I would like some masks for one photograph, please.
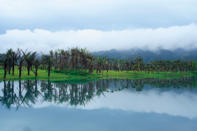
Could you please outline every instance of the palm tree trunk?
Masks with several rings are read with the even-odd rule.
[[[30,66],[29,65],[27,66],[28,76],[30,75]]]
[[[10,64],[8,67],[8,73],[10,76],[11,69]]]
[[[14,63],[12,63],[12,75],[14,75],[15,67],[14,68]]]
[[[21,64],[20,66],[19,64],[19,78],[21,78],[22,68]]]
[[[50,63],[49,61],[48,70],[48,77],[50,77],[50,72],[51,68]]]
[[[38,68],[36,67],[35,73],[35,77],[37,77],[38,73],[36,72],[38,72]]]
[[[7,62],[5,60],[4,65],[4,80],[6,78],[7,72]]]

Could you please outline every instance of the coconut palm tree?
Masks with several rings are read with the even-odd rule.
[[[50,56],[48,55],[42,55],[42,61],[41,59],[42,62],[41,63],[47,66],[48,73],[48,77],[50,77],[50,73],[52,64],[51,60],[52,61]]]
[[[12,49],[9,49],[6,53],[7,64],[8,68],[8,72],[10,75],[12,64],[12,51],[13,53]]]
[[[37,52],[26,52],[28,53],[24,52],[23,51],[24,58],[25,60],[28,73],[28,77],[30,75],[30,71],[33,65],[34,59],[35,61],[36,53]]]
[[[33,63],[33,64],[35,68],[35,70],[33,71],[35,75],[36,78],[38,75],[38,70],[40,63],[39,59],[35,59]]]
[[[7,59],[5,57],[4,64],[4,77],[2,78],[6,79],[7,71]]]
[[[24,58],[23,51],[19,49],[17,51],[17,57],[18,55],[17,60],[19,72],[19,78],[21,78],[22,71],[22,67],[24,62]]]
[[[16,52],[12,51],[11,53],[12,65],[12,75],[14,75],[15,67],[15,65],[17,61],[17,57],[18,57]]]

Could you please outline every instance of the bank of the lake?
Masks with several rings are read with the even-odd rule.
[[[173,78],[192,77],[196,76],[197,73],[195,72],[154,72],[136,71],[102,71],[102,73],[96,73],[95,71],[92,73],[88,73],[88,71],[51,71],[51,74],[49,79],[48,76],[48,72],[45,70],[43,70],[39,69],[37,79],[40,80],[46,80],[50,79],[50,81],[89,81],[101,79],[136,79],[153,78],[168,79]],[[28,80],[35,79],[35,76],[33,72],[30,72],[30,74],[28,77],[26,69],[22,73],[21,80]],[[7,80],[19,80],[18,74],[18,70],[16,69],[14,75],[10,74],[11,75],[7,74],[6,79]],[[3,80],[3,76],[4,72],[1,68],[0,73],[0,80]]]

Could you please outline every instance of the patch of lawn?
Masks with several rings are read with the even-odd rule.
[[[41,80],[60,81],[78,82],[85,81],[91,81],[101,79],[141,79],[150,78],[169,79],[175,79],[185,77],[193,77],[197,76],[197,73],[195,72],[155,72],[135,71],[112,71],[106,72],[108,71],[102,71],[102,73],[96,73],[96,71],[95,71],[92,73],[88,73],[88,71],[82,70],[69,70],[55,71],[51,71],[51,74],[49,79],[48,76],[48,72],[45,70],[43,70],[39,69],[37,78],[35,78],[35,76],[33,72],[31,70],[30,75],[30,76],[27,75],[27,71],[25,70],[23,70],[21,78],[21,80],[30,80],[34,79]],[[18,74],[18,69],[15,70],[15,75],[10,74],[10,75],[7,74],[6,80],[17,80],[19,79]],[[4,72],[1,68],[0,70],[0,80],[3,80],[3,76]]]

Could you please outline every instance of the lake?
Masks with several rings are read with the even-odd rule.
[[[183,78],[181,79],[153,79],[125,80],[113,79],[101,80],[90,82],[76,83],[41,81],[35,80],[15,81],[0,81],[0,131],[66,131],[117,131],[196,131],[197,127],[197,80],[193,78]]]

